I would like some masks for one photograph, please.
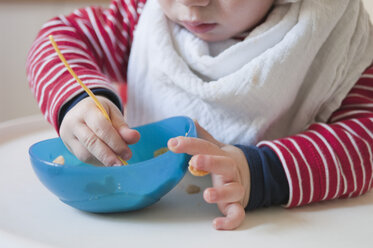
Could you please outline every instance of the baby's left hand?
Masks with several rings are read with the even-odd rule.
[[[244,208],[248,203],[250,191],[250,176],[249,167],[245,156],[241,150],[234,146],[221,143],[216,140],[205,130],[196,123],[197,130],[199,138],[182,137],[182,136],[170,139],[168,143],[168,148],[175,153],[186,153],[192,155],[190,162],[191,166],[198,170],[210,172],[212,176],[213,187],[205,189],[203,196],[205,201],[209,203],[216,203],[218,207],[225,217],[219,217],[214,219],[213,224],[216,229],[223,230],[229,230],[237,228],[243,221],[245,217],[245,212]]]

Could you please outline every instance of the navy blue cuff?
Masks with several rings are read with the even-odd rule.
[[[246,210],[251,210],[263,207],[269,207],[267,206],[286,204],[289,198],[289,187],[285,172],[281,163],[281,162],[273,150],[266,146],[262,147],[251,146],[235,145],[243,151],[249,164],[251,184],[249,201]]]
[[[78,103],[83,99],[89,96],[86,92],[83,92],[73,98],[65,104],[62,107],[59,114],[58,123],[58,128],[59,128],[61,124],[64,117],[67,113],[70,110]],[[107,98],[113,102],[121,111],[123,114],[123,108],[120,100],[117,95],[113,92],[107,89],[103,88],[94,88],[90,90],[96,95],[103,96]]]

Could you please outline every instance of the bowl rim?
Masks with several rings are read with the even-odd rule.
[[[59,164],[49,161],[42,159],[35,155],[33,151],[33,148],[41,143],[47,142],[52,140],[61,139],[58,137],[54,137],[56,138],[52,138],[39,141],[31,145],[28,150],[29,155],[31,159],[41,162],[46,166],[54,168],[67,168],[72,169],[74,168],[78,170],[120,170],[133,168],[134,166],[138,167],[143,166],[151,161],[155,162],[158,160],[162,160],[167,159],[171,156],[172,157],[176,157],[186,155],[183,153],[173,153],[172,151],[168,151],[156,157],[147,160],[134,163],[130,164],[126,166],[93,166],[95,165],[84,167],[67,164]],[[163,122],[173,119],[182,118],[186,120],[189,125],[189,128],[184,137],[192,137],[191,134],[193,134],[196,129],[194,122],[192,119],[186,116],[176,116],[157,121],[135,127],[140,129],[141,127]],[[86,163],[84,164],[91,165]]]

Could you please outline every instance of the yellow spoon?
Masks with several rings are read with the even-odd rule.
[[[54,48],[60,59],[64,64],[70,73],[80,85],[86,92],[94,101],[96,105],[101,111],[105,118],[111,122],[111,120],[108,114],[105,109],[94,94],[78,77],[72,69],[61,52],[56,43],[52,35],[49,35],[50,43],[51,41],[52,45]],[[117,158],[121,161],[123,165],[128,165],[128,163],[119,156]]]

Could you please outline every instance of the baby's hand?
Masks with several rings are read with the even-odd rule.
[[[210,134],[196,123],[197,130],[199,138],[178,137],[169,140],[168,144],[168,148],[175,153],[186,153],[192,155],[190,163],[194,169],[210,172],[212,176],[213,187],[205,189],[203,196],[206,202],[211,203],[216,203],[225,217],[217,217],[213,222],[214,227],[217,229],[229,230],[237,228],[243,221],[245,217],[245,213],[244,208],[248,202],[250,191],[250,173],[246,158],[242,151],[237,147],[223,144],[214,139]]]
[[[140,139],[140,134],[135,130],[128,128],[120,111],[111,101],[104,97],[97,97],[107,111],[111,121],[107,120],[95,104],[91,98],[85,98],[73,107],[65,116],[60,127],[60,136],[67,148],[80,160],[87,163],[98,165],[110,166],[122,164],[118,157],[119,156],[125,160],[129,160],[133,154],[127,145],[136,143]]]

